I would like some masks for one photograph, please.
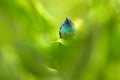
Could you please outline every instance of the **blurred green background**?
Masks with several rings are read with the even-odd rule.
[[[0,0],[0,80],[120,80],[120,0]],[[61,25],[64,21],[67,16],[73,21],[76,26],[77,31],[76,34],[76,38],[68,43],[67,45],[60,45],[59,38],[59,29]]]

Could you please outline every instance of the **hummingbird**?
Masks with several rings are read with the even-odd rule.
[[[59,32],[60,38],[66,40],[72,39],[75,34],[75,27],[73,23],[70,19],[71,18],[66,18],[65,22],[61,25]]]

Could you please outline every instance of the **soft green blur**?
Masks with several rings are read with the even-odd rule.
[[[0,0],[0,80],[120,80],[120,0]],[[67,16],[72,20],[76,27],[76,34],[75,39],[66,41],[62,41],[59,37],[59,29]]]

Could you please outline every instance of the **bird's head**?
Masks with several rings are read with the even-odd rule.
[[[65,24],[69,25],[73,25],[72,21],[70,20],[71,19],[66,17],[66,19],[64,23]]]

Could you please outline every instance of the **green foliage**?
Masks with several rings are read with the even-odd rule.
[[[99,0],[101,1],[93,0],[36,0],[0,0],[0,80],[120,80],[120,41],[120,0]],[[75,39],[71,40],[66,40],[64,41],[59,39],[59,29],[66,17],[70,17],[74,23],[76,27],[77,32],[76,33]]]

